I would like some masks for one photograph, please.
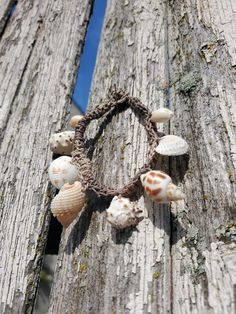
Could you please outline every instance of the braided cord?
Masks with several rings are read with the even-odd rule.
[[[130,197],[135,194],[140,185],[140,175],[150,170],[156,164],[157,155],[155,152],[155,148],[158,143],[158,136],[156,126],[150,121],[151,114],[147,108],[142,104],[138,98],[128,96],[128,94],[121,90],[116,90],[111,92],[108,100],[100,104],[94,109],[90,110],[79,122],[75,130],[74,148],[72,154],[72,162],[78,167],[81,179],[81,181],[87,192],[94,192],[97,196],[108,197],[108,196],[112,197],[116,195],[121,195],[124,197]],[[148,160],[134,177],[130,181],[127,185],[119,189],[113,189],[103,185],[97,181],[96,177],[95,177],[91,160],[87,158],[85,150],[85,142],[84,135],[86,128],[91,121],[100,118],[112,109],[120,107],[124,105],[131,108],[142,120],[147,133],[149,146],[148,156]]]

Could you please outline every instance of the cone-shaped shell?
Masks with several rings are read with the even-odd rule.
[[[170,183],[167,188],[167,199],[171,201],[175,201],[184,199],[185,198],[185,194],[175,185],[176,184]]]
[[[107,220],[114,228],[118,229],[122,229],[133,225],[137,225],[144,217],[144,214],[142,209],[137,208],[136,204],[131,202],[128,198],[124,198],[120,196],[115,196],[106,212],[107,212]]]
[[[158,153],[162,155],[173,156],[181,155],[187,153],[189,149],[189,147],[186,141],[182,138],[178,136],[172,135],[167,135],[161,138],[159,143],[155,150]]]
[[[50,147],[51,151],[55,153],[55,154],[66,155],[71,155],[72,150],[73,146],[74,137],[75,133],[74,131],[63,131],[65,132],[56,133],[51,136],[49,140]]]
[[[51,206],[51,210],[53,214],[64,227],[67,228],[71,222],[75,219],[84,206],[85,202],[85,195],[82,189],[82,186],[80,182],[76,181],[71,185],[67,183],[62,187],[60,191],[55,197],[52,201]]]
[[[73,128],[75,128],[79,122],[83,117],[82,115],[76,115],[72,117],[70,121],[70,126]]]
[[[53,161],[50,165],[48,172],[49,172],[49,178],[51,182],[56,188],[60,189],[65,183],[69,183],[71,184],[78,180],[78,172],[76,167],[71,163],[72,159],[72,157],[66,156],[61,156]]]
[[[161,108],[152,112],[151,119],[149,119],[153,122],[158,123],[162,123],[167,122],[171,119],[174,114],[172,111],[167,108]]]
[[[152,200],[157,202],[158,203],[168,203],[171,201],[175,201],[183,199],[185,196],[179,189],[177,186],[172,183],[172,179],[165,173],[161,171],[158,171],[152,170],[140,176],[140,179],[146,193]]]

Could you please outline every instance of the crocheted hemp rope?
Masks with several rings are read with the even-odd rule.
[[[142,104],[138,98],[131,97],[125,92],[121,90],[115,91],[110,92],[109,98],[105,102],[100,104],[94,109],[89,111],[79,122],[75,130],[74,148],[72,154],[72,162],[78,167],[80,175],[80,180],[87,192],[93,192],[98,196],[108,197],[108,196],[112,197],[116,195],[121,195],[124,197],[130,197],[136,193],[141,183],[140,180],[140,175],[150,170],[156,164],[157,154],[154,149],[158,143],[158,136],[155,124],[150,121],[151,114],[147,108]],[[115,189],[105,186],[98,182],[94,174],[92,163],[86,156],[84,135],[87,125],[93,120],[98,119],[115,107],[124,107],[125,105],[133,110],[140,118],[142,120],[148,136],[149,147],[148,156],[148,160],[134,177],[130,181],[127,185],[119,189]]]

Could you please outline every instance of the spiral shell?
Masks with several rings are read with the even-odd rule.
[[[58,194],[55,197],[52,201],[51,206],[51,210],[53,214],[64,227],[67,228],[73,220],[77,217],[79,212],[81,211],[84,206],[85,202],[85,195],[82,189],[82,186],[80,182],[77,181],[72,184],[65,183]]]
[[[56,133],[51,136],[49,140],[50,148],[53,153],[63,155],[70,155],[72,151],[74,138],[75,132],[73,131],[63,131],[65,132]]]
[[[70,123],[69,123],[72,128],[75,128],[79,122],[83,117],[82,115],[76,115],[71,118]]]
[[[155,149],[156,152],[162,155],[173,156],[181,155],[187,153],[189,149],[189,147],[186,141],[182,138],[178,136],[172,135],[167,135],[161,138],[160,137],[160,141],[158,145]]]
[[[150,120],[153,122],[158,123],[162,123],[167,122],[171,119],[174,114],[172,111],[167,108],[160,108],[160,109],[153,111]]]
[[[158,203],[168,203],[171,201],[175,201],[180,200],[185,198],[185,196],[182,192],[177,186],[172,183],[172,179],[165,173],[161,171],[152,170],[140,176],[140,179],[146,193],[152,200],[157,202]]]
[[[66,156],[61,156],[53,161],[50,165],[49,170],[49,178],[51,182],[56,188],[60,189],[65,183],[69,183],[71,184],[78,180],[78,172],[75,166],[71,163],[72,159],[72,157]]]
[[[106,212],[107,212],[107,220],[114,228],[118,229],[122,229],[133,225],[137,225],[144,217],[144,214],[142,209],[137,208],[135,203],[132,203],[128,198],[124,198],[120,196],[115,196],[112,200],[110,205]]]

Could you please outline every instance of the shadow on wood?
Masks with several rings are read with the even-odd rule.
[[[170,174],[173,181],[176,185],[184,180],[184,177],[189,168],[189,164],[190,156],[187,154],[183,154],[185,155],[177,156],[172,156],[168,158],[170,158],[169,163],[171,165],[170,170],[171,168],[171,174]]]

